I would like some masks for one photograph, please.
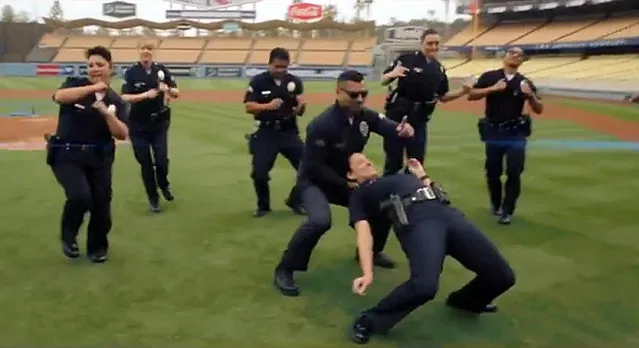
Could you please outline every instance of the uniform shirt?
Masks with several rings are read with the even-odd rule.
[[[112,143],[113,139],[104,116],[92,106],[97,100],[95,94],[93,93],[73,103],[59,105],[59,117],[56,134],[61,140],[73,143],[83,144]],[[110,88],[106,92],[103,101],[107,106],[112,105],[116,106],[116,115],[119,120],[126,123],[128,117],[126,105],[120,96]],[[60,89],[86,86],[92,83],[86,78],[68,77],[59,88]]]
[[[401,55],[383,72],[385,74],[393,70],[399,65],[407,67],[406,76],[398,78],[398,83],[397,92],[399,96],[415,102],[426,102],[435,100],[449,92],[449,84],[445,69],[438,60],[431,58],[427,59],[421,51],[416,51],[413,53]]]
[[[291,74],[287,73],[280,79],[276,81],[268,71],[266,71],[253,77],[250,82],[244,97],[244,103],[251,102],[262,104],[268,103],[275,99],[279,98],[284,101],[278,110],[267,110],[253,116],[255,119],[261,121],[270,121],[291,118],[296,121],[293,108],[298,105],[296,97],[303,94],[304,90],[302,82],[299,78]]]
[[[348,210],[349,212],[349,224],[353,227],[355,223],[372,218],[379,215],[381,203],[387,200],[391,194],[396,194],[402,197],[406,197],[414,193],[420,188],[424,187],[424,184],[420,181],[418,177],[412,174],[396,174],[382,177],[363,183],[354,190],[350,198]]]
[[[503,69],[497,69],[483,73],[473,87],[479,89],[487,88],[495,84],[502,79],[507,79],[507,87],[503,90],[498,92],[494,92],[486,96],[485,107],[485,115],[489,120],[498,122],[517,118],[521,116],[523,112],[524,106],[527,96],[521,92],[521,85],[522,81],[527,80],[534,94],[538,93],[535,85],[523,75],[519,73],[514,74],[509,81]]]
[[[122,87],[122,94],[138,94],[146,92],[152,89],[157,89],[160,81],[158,75],[159,70],[164,72],[164,83],[170,88],[177,88],[177,84],[174,78],[165,66],[154,62],[148,71],[139,62],[127,70],[126,70]],[[159,92],[156,98],[143,100],[136,103],[132,103],[130,112],[131,124],[134,126],[141,126],[151,124],[151,114],[164,110],[164,92]]]
[[[352,117],[335,103],[309,123],[306,130],[305,148],[299,171],[300,179],[309,181],[318,185],[327,184],[335,186],[346,187],[348,182],[346,176],[348,169],[348,159],[353,153],[362,152],[369,139],[371,131],[384,136],[398,136],[396,130],[397,124],[384,116],[372,110],[364,108],[361,113]]]

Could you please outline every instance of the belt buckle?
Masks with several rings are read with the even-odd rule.
[[[433,200],[437,199],[437,197],[431,187],[424,187],[420,188],[416,191],[417,195],[410,200],[415,201],[416,201],[423,197],[424,198],[428,200]]]

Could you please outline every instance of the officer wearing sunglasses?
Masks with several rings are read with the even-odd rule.
[[[435,57],[439,50],[440,36],[435,30],[428,29],[421,35],[421,50],[401,55],[385,70],[381,84],[385,87],[397,79],[397,88],[389,94],[386,105],[386,114],[391,120],[400,121],[404,116],[408,116],[408,121],[415,130],[415,137],[410,139],[399,139],[384,138],[384,145],[385,158],[384,175],[394,174],[402,169],[405,157],[414,158],[423,163],[425,155],[427,142],[427,124],[438,102],[446,102],[454,100],[466,94],[471,87],[467,85],[453,92],[449,91],[449,84],[445,69]]]
[[[297,172],[302,155],[304,145],[299,135],[298,123],[296,118],[303,115],[305,108],[303,97],[304,88],[301,80],[287,71],[291,58],[287,49],[277,47],[270,51],[268,65],[268,70],[253,77],[248,86],[244,99],[246,112],[253,115],[257,125],[257,130],[247,136],[249,144],[249,151],[252,156],[252,169],[251,176],[257,197],[257,208],[254,213],[254,217],[263,217],[271,212],[269,180],[269,174],[279,153],[283,155]],[[296,213],[300,215],[304,213],[295,186],[284,203]]]
[[[294,278],[294,272],[307,270],[312,251],[323,234],[330,229],[332,222],[329,204],[347,207],[352,190],[358,185],[356,181],[349,181],[346,175],[348,171],[348,159],[354,153],[362,152],[370,137],[370,131],[385,137],[408,138],[413,136],[415,130],[406,122],[395,122],[378,113],[364,107],[364,103],[368,92],[363,82],[364,76],[357,71],[349,70],[339,75],[336,87],[336,102],[309,123],[306,129],[306,138],[303,158],[299,169],[297,185],[306,211],[306,219],[293,235],[275,271],[274,284],[284,296],[299,296],[299,290]],[[374,219],[370,222],[374,238],[374,265],[385,268],[393,268],[395,263],[382,253],[389,233],[390,227],[385,216],[381,216],[379,225]]]
[[[481,139],[485,144],[485,170],[492,211],[493,215],[498,216],[500,224],[506,225],[510,224],[521,189],[521,175],[524,170],[526,142],[532,131],[532,118],[523,112],[526,101],[534,113],[541,114],[543,111],[543,105],[535,86],[530,80],[518,72],[518,69],[525,60],[524,52],[521,48],[515,47],[508,50],[503,59],[503,68],[487,71],[480,76],[468,95],[468,100],[479,100],[485,98],[485,117],[479,120],[478,127]],[[504,186],[501,180],[505,168],[507,179]],[[506,168],[502,165],[505,157]]]

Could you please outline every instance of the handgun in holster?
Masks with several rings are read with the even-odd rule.
[[[392,222],[396,228],[403,227],[407,226],[409,223],[404,204],[403,205],[403,200],[399,195],[395,194],[391,194],[388,200],[384,201],[381,205],[381,210],[388,210],[389,217]]]
[[[46,142],[46,164],[52,167],[54,163],[54,159],[57,149],[56,143],[58,139],[57,135],[53,134],[44,134],[44,138]]]
[[[442,186],[435,182],[431,182],[430,186],[438,200],[442,203],[448,205],[451,203],[447,193]]]

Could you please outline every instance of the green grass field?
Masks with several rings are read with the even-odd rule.
[[[315,250],[309,272],[298,277],[303,296],[296,298],[284,298],[272,287],[272,272],[288,240],[302,219],[288,211],[283,202],[295,175],[285,160],[279,158],[271,180],[274,214],[261,220],[250,217],[256,203],[249,173],[251,164],[243,134],[252,129],[252,119],[243,113],[240,101],[227,104],[176,102],[170,138],[171,178],[177,201],[163,204],[164,214],[149,214],[137,165],[129,145],[119,146],[114,173],[114,194],[110,260],[104,265],[91,265],[84,258],[72,263],[62,256],[58,243],[59,223],[64,196],[46,164],[43,152],[0,152],[1,183],[0,342],[7,346],[101,346],[314,347],[350,347],[346,334],[354,314],[371,305],[407,278],[408,266],[394,236],[389,239],[388,253],[400,262],[397,270],[379,270],[372,288],[365,298],[350,294],[350,283],[360,272],[353,259],[354,233],[346,224],[346,211],[334,208],[334,225]],[[552,345],[581,347],[632,346],[639,344],[639,228],[636,199],[639,190],[637,154],[629,151],[568,150],[531,146],[524,179],[524,189],[514,225],[502,227],[488,214],[482,162],[483,151],[472,115],[438,111],[431,123],[427,168],[448,189],[455,204],[493,239],[510,261],[518,275],[518,285],[499,300],[500,314],[473,319],[450,311],[443,304],[446,295],[473,276],[450,258],[443,272],[439,297],[415,312],[387,336],[370,341],[369,347],[440,347],[444,346],[539,347]],[[591,132],[571,122],[537,120],[534,139],[613,140],[610,136]],[[60,79],[0,79],[0,88],[54,90]],[[247,81],[182,81],[180,89],[243,90]],[[32,103],[49,115],[56,109],[46,101],[0,100],[0,114]],[[367,152],[381,165],[381,140],[373,135]],[[331,91],[330,83],[307,83],[307,93]],[[303,123],[324,107],[312,104]],[[83,246],[85,224],[80,235]]]

